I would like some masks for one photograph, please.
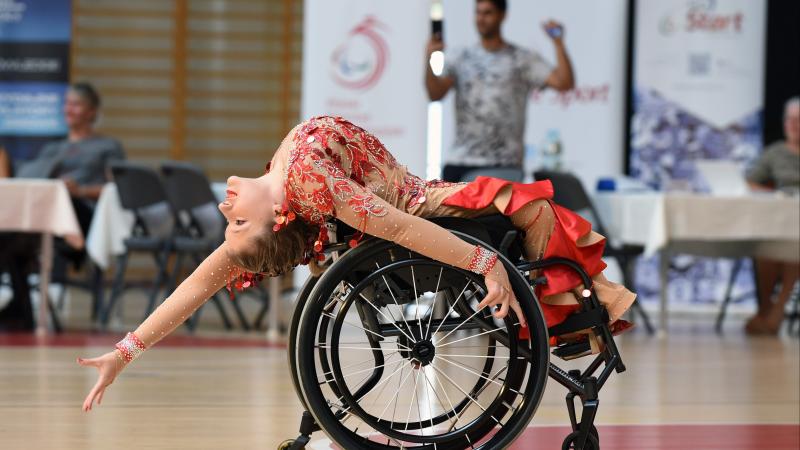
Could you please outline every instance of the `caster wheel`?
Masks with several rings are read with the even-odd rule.
[[[289,450],[295,442],[295,440],[294,439],[291,439],[284,441],[278,445],[277,450]],[[301,447],[304,448],[306,447]]]
[[[592,430],[591,430],[583,450],[599,450],[599,441],[596,428],[592,427]],[[576,449],[575,442],[578,438],[579,432],[575,431],[568,435],[565,439],[562,446],[562,450],[571,450]]]

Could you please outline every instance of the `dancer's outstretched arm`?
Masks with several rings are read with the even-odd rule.
[[[145,349],[150,347],[177,328],[216,292],[226,285],[233,266],[227,255],[224,242],[196,268],[158,308],[146,318],[132,334],[131,333],[119,344],[115,350],[98,357],[88,359],[78,358],[78,363],[84,366],[92,366],[97,368],[99,372],[98,381],[87,396],[82,407],[86,411],[90,410],[94,401],[100,404],[105,390],[128,363]]]

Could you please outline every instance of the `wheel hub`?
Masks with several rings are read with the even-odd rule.
[[[427,340],[421,340],[416,342],[412,348],[411,357],[419,362],[422,366],[426,366],[432,362],[435,356],[436,349],[434,345],[431,341]]]

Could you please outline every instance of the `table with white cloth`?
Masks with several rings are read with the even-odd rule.
[[[667,287],[670,257],[677,254],[689,254],[714,257],[737,257],[756,256],[789,261],[800,261],[800,198],[771,193],[745,196],[717,196],[687,193],[627,192],[599,192],[594,197],[594,201],[610,239],[625,244],[645,246],[645,256],[661,252],[659,276],[660,280],[660,308],[659,331],[662,336],[666,333],[668,308]]]
[[[70,246],[79,249],[83,247],[84,239],[67,190],[63,182],[58,180],[20,179],[0,179],[0,231],[35,233],[42,234],[40,262],[40,298],[37,325],[37,333],[42,334],[46,332],[46,309],[49,305],[48,292],[53,254],[53,236],[63,237]]]
[[[123,209],[115,183],[107,183],[102,190],[96,206],[86,244],[87,252],[92,260],[101,268],[107,269],[114,257],[125,253],[125,240],[130,237],[135,218],[132,213]],[[269,309],[267,318],[268,336],[278,339],[278,332],[281,328],[280,323],[280,301],[273,301]],[[271,300],[280,298],[282,290],[280,278],[274,278],[270,282],[269,293]],[[215,182],[210,185],[212,191],[218,200],[224,199],[226,195],[227,184],[222,182]],[[216,205],[208,204],[194,214],[219,214]],[[170,227],[172,222],[165,220],[165,224]],[[165,211],[166,217],[171,217],[169,212]],[[157,229],[155,235],[160,233]]]

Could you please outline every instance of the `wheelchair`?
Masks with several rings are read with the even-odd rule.
[[[543,277],[530,279],[530,272],[557,264],[577,272],[587,287],[592,280],[576,262],[565,259],[551,259],[532,262],[524,260],[521,234],[504,215],[495,215],[474,219],[444,217],[431,219],[466,241],[497,251],[528,323],[528,336],[523,335],[513,311],[501,320],[475,307],[487,292],[481,276],[419,255],[394,243],[370,237],[353,249],[346,243],[353,230],[340,223],[328,223],[331,240],[325,251],[332,263],[320,277],[310,277],[299,292],[289,331],[289,359],[294,387],[304,407],[299,437],[280,443],[279,450],[303,450],[314,432],[323,431],[340,449],[501,449],[509,447],[528,425],[540,403],[548,376],[568,389],[567,404],[572,430],[563,442],[563,449],[599,450],[599,435],[593,423],[598,409],[598,393],[612,373],[626,370],[609,328],[607,313],[590,288],[583,291],[580,310],[548,330],[533,288],[547,280]],[[551,339],[588,328],[605,346],[585,370],[565,371],[550,361],[550,353],[565,360],[593,353],[588,342],[572,339],[551,346]],[[581,409],[576,408],[576,398],[580,399]]]

